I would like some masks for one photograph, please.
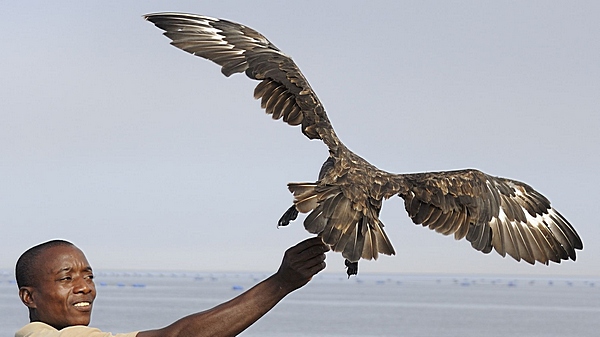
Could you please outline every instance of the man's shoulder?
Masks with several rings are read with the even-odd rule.
[[[118,334],[114,335],[108,332],[103,332],[98,329],[85,326],[74,326],[65,328],[61,330],[58,330],[47,324],[40,322],[31,322],[16,332],[15,337],[133,337],[137,335],[137,332],[122,334]]]

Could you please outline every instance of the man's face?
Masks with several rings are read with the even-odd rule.
[[[75,325],[88,325],[90,321],[92,306],[96,293],[92,270],[82,251],[74,246],[65,245],[48,248],[37,262],[39,273],[35,284],[32,288],[31,293],[34,311],[33,320],[44,322],[60,330],[65,327]]]

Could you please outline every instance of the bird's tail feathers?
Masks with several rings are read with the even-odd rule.
[[[308,232],[321,236],[324,242],[330,245],[332,250],[342,253],[343,257],[352,262],[356,262],[361,258],[369,260],[378,258],[379,254],[394,255],[395,251],[383,228],[383,224],[379,221],[376,211],[370,208],[365,209],[365,212],[357,210],[353,207],[352,201],[345,196],[339,186],[319,186],[315,183],[289,183],[288,187],[295,197],[294,203],[298,211],[305,213],[311,212],[304,221],[304,226]]]

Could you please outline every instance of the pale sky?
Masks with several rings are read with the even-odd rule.
[[[537,267],[473,250],[467,241],[458,241],[412,224],[399,197],[385,202],[381,217],[398,255],[361,263],[360,272],[516,274],[527,275],[600,275],[600,225],[596,213],[600,199],[600,43],[599,2],[366,1],[218,1],[60,1],[21,1],[4,4],[0,14],[2,61],[0,65],[0,270],[12,271],[17,257],[29,247],[52,238],[68,239],[83,249],[95,269],[250,271],[276,271],[285,249],[310,235],[302,227],[303,216],[287,228],[276,228],[276,222],[293,200],[285,185],[291,181],[314,181],[327,152],[323,143],[308,140],[298,129],[268,118],[251,95],[256,83],[241,75],[225,78],[216,65],[170,46],[160,30],[142,19],[143,14],[162,11],[181,11],[229,19],[257,29],[296,61],[323,103],[338,134],[348,147],[380,168],[397,173],[470,168],[526,182],[545,195],[578,231],[585,244],[576,261]],[[329,253],[327,272],[345,274],[341,255]]]

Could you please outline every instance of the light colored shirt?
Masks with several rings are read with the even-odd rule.
[[[73,326],[58,330],[48,324],[40,322],[31,322],[15,333],[15,337],[132,337],[136,336],[138,332],[125,333],[121,334],[112,334],[108,332],[103,332],[98,329],[80,325],[78,326]]]

